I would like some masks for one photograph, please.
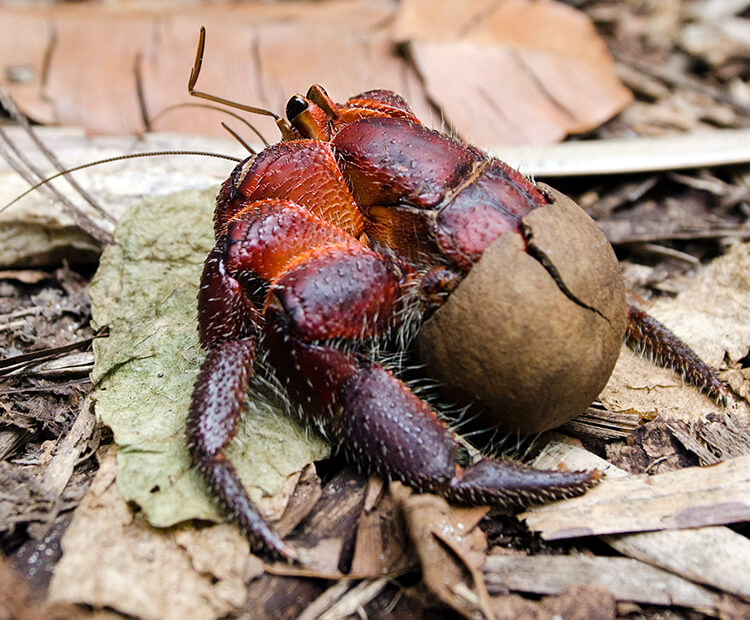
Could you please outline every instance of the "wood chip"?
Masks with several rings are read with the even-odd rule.
[[[550,540],[592,535],[670,529],[681,529],[740,522],[750,520],[750,454],[706,468],[694,467],[652,476],[643,475],[626,478],[606,480],[583,496],[537,508],[523,514],[531,528],[542,532],[544,538]]]
[[[363,610],[366,604],[377,596],[388,584],[388,579],[382,578],[374,580],[365,580],[350,590],[324,613],[320,615],[320,620],[335,620],[348,617],[355,614]]]
[[[488,557],[484,573],[489,592],[519,591],[540,594],[560,594],[570,585],[583,584],[604,586],[619,600],[667,606],[676,605],[697,609],[710,613],[718,608],[721,597],[711,591],[665,571],[633,559],[611,557],[565,556],[492,556]]]
[[[75,421],[66,435],[58,440],[55,453],[45,470],[43,483],[52,496],[60,496],[65,488],[73,473],[74,468],[79,462],[81,456],[88,447],[96,422],[92,404],[88,398],[84,398]]]
[[[678,135],[621,139],[579,141],[540,146],[498,146],[489,149],[490,154],[497,157],[518,168],[525,174],[537,177],[555,177],[618,174],[659,171],[745,163],[750,161],[750,129],[722,129],[691,132]]]
[[[50,279],[54,276],[49,272],[37,270],[30,270],[25,269],[21,270],[0,270],[0,279],[16,280],[25,284],[37,284],[44,280]]]
[[[375,492],[380,493],[383,488],[382,479],[371,477],[368,486],[368,496],[358,522],[355,547],[351,570],[352,575],[377,577],[394,572],[400,572],[410,567],[416,567],[416,559],[405,553],[407,541],[406,527],[390,493],[386,493],[379,501],[368,510],[368,501]]]
[[[726,527],[703,528],[607,536],[603,539],[621,553],[659,567],[694,581],[746,598],[750,598],[750,582],[746,579],[750,571],[750,540]],[[534,466],[544,468],[563,466],[572,469],[600,468],[608,479],[628,477],[627,473],[584,449],[558,442],[548,445],[534,462]],[[534,508],[525,514],[532,514],[538,509]],[[585,521],[579,524],[585,528]]]
[[[296,617],[306,609],[309,601],[316,600],[327,589],[322,579],[340,579],[344,577],[338,565],[341,557],[346,557],[351,551],[357,522],[362,510],[366,491],[366,480],[347,469],[340,472],[323,487],[322,494],[314,509],[289,538],[289,542],[296,547],[304,547],[309,556],[310,550],[317,549],[318,554],[325,557],[314,558],[316,569],[300,568],[281,562],[266,566],[266,573],[249,585],[244,613],[249,618],[272,617]],[[322,547],[318,545],[322,539],[328,539],[323,544],[333,546]],[[290,576],[304,577],[308,579],[289,579]],[[339,595],[348,588],[333,591]]]

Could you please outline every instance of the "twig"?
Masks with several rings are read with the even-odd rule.
[[[70,217],[79,228],[104,245],[112,243],[113,239],[112,234],[104,229],[96,222],[83,212],[55,187],[49,186],[41,189],[51,198],[59,203],[64,213]],[[7,162],[15,170],[31,185],[35,185],[37,179],[42,180],[44,176],[30,161],[15,144],[0,126],[0,154]],[[25,118],[21,115],[10,96],[0,86],[0,103],[9,113],[13,119],[24,127],[35,142],[39,144],[39,140],[33,133]],[[60,165],[53,157],[52,159],[48,150],[42,149],[46,156],[50,158],[55,167]],[[78,185],[74,184],[79,193],[83,191]],[[106,216],[113,221],[112,217],[105,212]],[[72,183],[71,179],[66,175],[67,180]],[[97,206],[97,211],[104,212]],[[88,201],[89,197],[82,194]]]

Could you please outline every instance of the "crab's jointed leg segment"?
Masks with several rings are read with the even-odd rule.
[[[517,463],[484,459],[464,469],[457,462],[458,445],[453,436],[427,404],[412,393],[402,382],[377,364],[364,362],[346,386],[339,413],[332,421],[347,450],[354,460],[382,476],[400,480],[421,492],[435,492],[451,500],[470,503],[523,503],[556,499],[580,494],[595,483],[600,475],[595,471],[560,472],[535,470]]]
[[[236,433],[243,402],[253,370],[255,351],[255,337],[241,340],[225,341],[209,351],[203,363],[193,394],[187,426],[188,444],[194,460],[222,502],[233,515],[242,529],[255,541],[259,542],[269,551],[291,560],[296,559],[296,552],[268,525],[250,499],[235,470],[224,454],[223,449]]]
[[[313,140],[299,140],[292,142],[284,142],[276,144],[238,166],[222,188],[215,213],[215,231],[220,234],[227,223],[246,205],[260,200],[274,198],[292,201],[356,238],[362,233],[363,226],[362,217],[341,173],[329,144]]]
[[[260,321],[259,315],[235,278],[227,272],[225,263],[226,243],[221,240],[207,258],[204,268],[199,295],[199,327],[201,342],[208,350],[194,388],[187,423],[188,446],[194,461],[221,500],[252,539],[261,543],[272,552],[290,559],[296,559],[296,553],[268,525],[251,502],[235,470],[224,454],[223,449],[235,435],[244,398],[253,372]]]
[[[670,330],[650,315],[629,303],[628,308],[626,343],[637,352],[651,356],[657,364],[670,368],[682,374],[686,381],[696,386],[726,406],[727,398],[726,388],[713,369],[709,366],[687,345]]]

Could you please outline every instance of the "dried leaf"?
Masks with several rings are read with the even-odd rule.
[[[227,6],[219,4],[158,8],[147,11],[125,7],[90,6],[55,8],[36,12],[2,9],[3,28],[11,35],[0,39],[0,82],[17,101],[21,110],[40,122],[81,126],[99,134],[141,133],[148,123],[156,130],[225,135],[215,113],[178,110],[157,117],[166,107],[197,99],[187,96],[187,82],[201,25],[207,28],[207,52],[198,88],[207,93],[282,113],[288,98],[315,83],[322,83],[337,101],[372,88],[390,88],[406,95],[419,115],[429,119],[429,106],[415,71],[397,54],[388,34],[388,22],[395,8],[388,2],[366,3],[349,0],[334,0],[311,3],[247,3]],[[259,127],[271,137],[278,135],[273,123],[257,118]],[[96,50],[96,62],[91,62],[91,50]]]
[[[167,532],[152,528],[126,504],[115,483],[115,456],[109,451],[102,459],[100,468],[89,492],[80,505],[63,539],[63,556],[56,568],[49,595],[51,601],[82,603],[99,608],[108,607],[124,614],[145,619],[194,618],[214,619],[241,607],[245,598],[245,582],[258,572],[259,561],[249,554],[249,543],[234,525],[221,525],[199,529],[187,525]]]
[[[423,569],[423,579],[428,588],[443,601],[468,618],[474,618],[479,614],[487,618],[493,617],[489,607],[489,597],[480,571],[485,561],[486,537],[476,526],[489,509],[485,506],[468,508],[451,506],[443,498],[428,494],[413,494],[411,490],[397,482],[391,482],[390,491],[396,502],[404,512],[411,539],[415,546]]]
[[[97,325],[110,325],[110,337],[95,341],[96,364],[92,376],[97,388],[95,395],[97,416],[111,428],[121,449],[118,454],[118,484],[126,500],[139,504],[152,525],[167,526],[191,518],[217,520],[221,516],[200,474],[192,467],[186,445],[184,428],[193,384],[203,354],[198,346],[196,298],[202,263],[213,242],[211,219],[215,192],[184,193],[139,204],[124,215],[116,231],[116,244],[106,250],[91,286],[92,314]],[[306,464],[325,455],[329,448],[316,436],[310,434],[302,425],[281,413],[279,406],[258,398],[247,399],[239,432],[226,451],[247,489],[269,518],[280,517],[296,482],[295,476]],[[281,502],[272,497],[287,485]]]
[[[21,574],[16,573],[13,569],[10,562],[4,557],[0,555],[0,619],[5,620],[82,620],[89,616],[72,605],[57,603],[47,603],[41,604],[37,601],[29,590],[29,585]]]
[[[589,19],[582,13],[559,2],[533,2],[525,0],[509,0],[504,2],[450,3],[436,4],[427,0],[409,0],[400,3],[396,27],[396,39],[409,42],[409,50],[425,82],[429,96],[440,108],[447,123],[468,141],[483,146],[560,141],[566,134],[591,130],[630,103],[631,95],[616,78],[613,62]]]

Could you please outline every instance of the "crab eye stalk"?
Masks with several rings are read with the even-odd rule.
[[[330,97],[323,87],[318,84],[314,84],[307,90],[306,99],[313,103],[322,109],[328,118],[333,120],[339,118],[338,106]]]
[[[327,91],[319,84],[315,84],[310,86],[306,95],[307,98],[313,100],[315,99],[316,95],[320,94],[324,97],[329,98]]]
[[[297,117],[308,109],[309,103],[306,99],[296,94],[295,96],[291,97],[286,106],[286,115],[288,120],[293,123]]]
[[[286,108],[286,114],[289,121],[298,131],[303,137],[316,140],[326,141],[330,140],[329,118],[324,109],[314,102],[300,95],[294,95],[288,102]]]

